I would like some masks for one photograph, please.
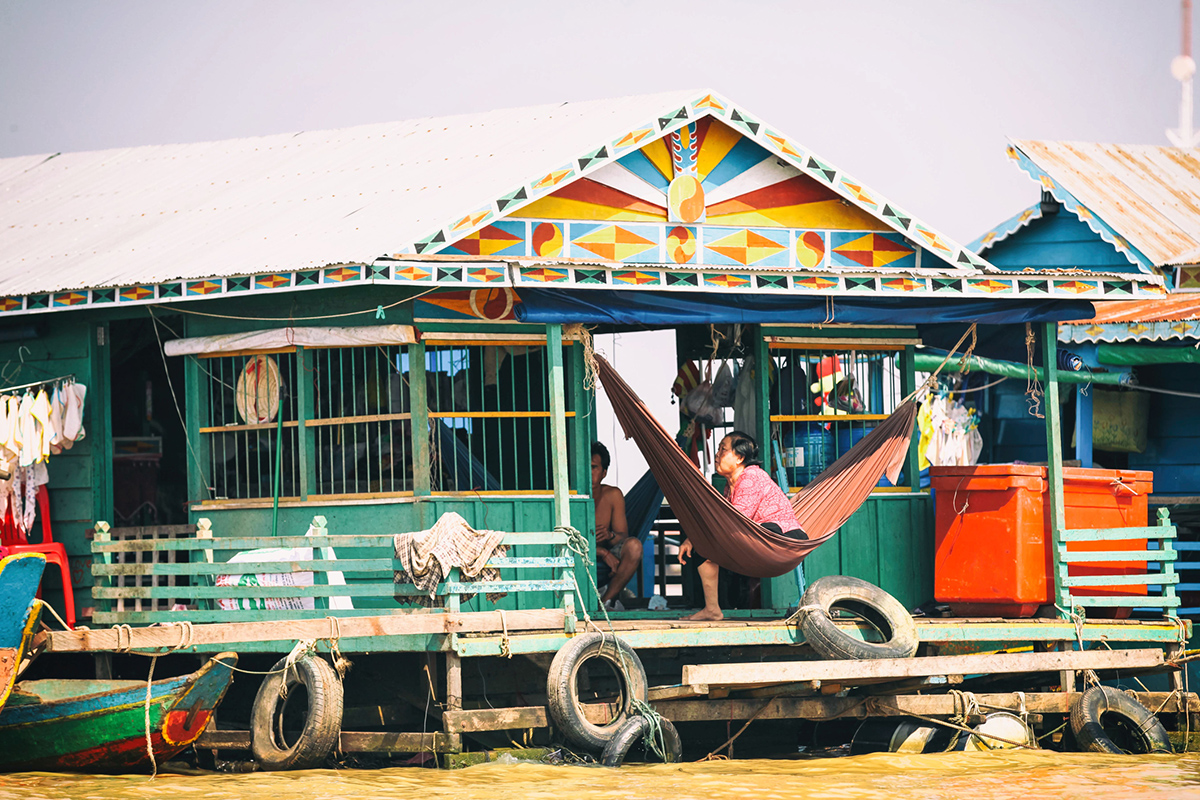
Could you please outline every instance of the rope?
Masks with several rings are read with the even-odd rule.
[[[212,318],[251,321],[266,321],[287,322],[342,318],[364,314],[371,314],[378,315],[381,310],[386,310],[417,299],[438,290],[438,286],[408,298],[400,300],[385,306],[380,305],[367,309],[335,314],[317,315],[298,317],[293,316],[285,317],[240,316],[198,311],[176,306],[171,310],[183,313]]]
[[[981,734],[970,728],[959,724],[902,710],[898,707],[881,704],[876,700],[875,706],[881,709],[916,718],[934,724],[950,728],[973,735],[986,749],[992,749],[986,740],[990,740],[1004,743],[1020,748],[1035,750],[1040,749],[1027,743],[1008,739],[990,733],[986,734]]]
[[[506,619],[506,611],[503,609],[497,609],[500,615],[502,624],[501,656],[508,659],[512,658],[510,639]]]
[[[937,377],[959,348],[969,336],[974,337],[978,323],[973,323],[949,352],[938,366],[925,380],[921,385],[901,401],[900,405],[919,396],[926,390],[936,383]],[[971,345],[966,351],[963,357],[967,358],[972,354],[975,343],[974,340]]]
[[[774,702],[775,697],[767,700],[733,736],[702,758],[697,760],[697,763],[712,760],[722,750],[732,746],[733,742]]]
[[[1034,350],[1036,340],[1031,323],[1025,322],[1025,342],[1027,353],[1027,367],[1028,371],[1026,395],[1030,414],[1040,419],[1045,419],[1044,415],[1039,410],[1044,393],[1033,364]]]
[[[188,433],[189,427],[186,421],[171,378],[171,372],[168,366],[159,329],[159,322],[153,311],[153,307],[146,307],[151,318],[161,359],[174,405],[185,435],[185,443],[188,451],[191,455],[197,469],[197,474],[203,476],[207,474],[207,469],[199,458]],[[215,494],[214,488],[202,477],[201,479],[210,498]]]
[[[630,697],[630,712],[647,720],[648,729],[644,737],[651,751],[661,760],[666,761],[665,736],[662,731],[662,717],[652,706],[636,697]],[[598,598],[600,592],[594,576],[593,563],[590,557],[590,542],[580,531],[569,525],[559,525],[554,528],[554,532],[566,535],[568,549],[580,557],[587,568],[586,572],[594,592]],[[577,583],[574,581],[576,594],[579,600],[579,606],[587,626],[594,628],[601,635],[601,646],[599,652],[603,652],[605,637],[611,634],[626,686],[632,686],[631,674],[623,652],[615,643],[616,635],[606,608],[601,603],[601,612],[609,629],[607,633],[591,620]]]
[[[593,391],[598,385],[598,375],[593,337],[589,329],[580,323],[571,323],[564,326],[563,331],[563,339],[576,339],[583,345],[584,379],[584,388]]]

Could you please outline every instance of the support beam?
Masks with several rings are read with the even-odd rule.
[[[1093,669],[1097,670],[1148,668],[1164,665],[1163,650],[1155,648],[1134,650],[1106,650],[942,656],[902,659],[761,662],[684,665],[682,684],[744,686],[811,681],[852,684],[856,681],[954,675],[1009,674]]]
[[[1055,603],[1064,609],[1069,609],[1069,594],[1062,581],[1067,576],[1067,567],[1059,559],[1062,531],[1066,528],[1063,489],[1061,410],[1059,404],[1059,394],[1057,360],[1057,322],[1047,322],[1042,327],[1042,358],[1046,379],[1044,387],[1044,409],[1046,428],[1048,475],[1048,496],[1050,507],[1044,510],[1050,521],[1054,574],[1054,593]]]
[[[431,456],[426,373],[426,348],[422,341],[407,346],[408,374],[412,437],[413,485],[414,496],[429,496],[431,492]]]
[[[568,452],[566,426],[565,384],[562,345],[562,324],[547,324],[547,342],[549,393],[551,417],[551,453],[556,525],[567,526],[571,524],[569,500]]]
[[[431,733],[351,732],[343,731],[340,735],[339,750],[343,752],[404,753],[434,752],[439,753],[452,753],[461,751],[461,736],[439,732]],[[195,748],[215,750],[240,750],[249,751],[251,747],[250,731],[216,730],[209,729],[204,732],[195,743]]]

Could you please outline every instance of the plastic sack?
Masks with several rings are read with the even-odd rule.
[[[735,396],[736,384],[735,370],[730,368],[730,361],[724,361],[713,381],[712,388],[713,399],[716,404],[722,407],[732,407]]]
[[[713,396],[713,387],[710,381],[705,380],[687,394],[682,401],[682,409],[699,424],[709,427],[724,424],[724,413],[722,408],[715,400]]]

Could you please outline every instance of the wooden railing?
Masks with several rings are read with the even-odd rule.
[[[1172,545],[1177,533],[1166,508],[1158,508],[1158,525],[1147,527],[1100,529],[1077,529],[1060,531],[1056,548],[1056,568],[1061,588],[1057,603],[1066,610],[1071,606],[1087,608],[1162,608],[1167,616],[1177,617],[1180,600],[1175,591],[1180,578],[1175,568],[1177,553]],[[1135,573],[1126,570],[1127,574],[1069,575],[1069,565],[1110,565],[1114,563],[1146,564],[1143,569]],[[1146,593],[1101,596],[1081,595],[1073,589],[1147,586]],[[1081,549],[1081,543],[1123,542],[1140,545],[1140,549],[1127,548]],[[1150,587],[1160,587],[1160,594],[1149,594]],[[1159,549],[1150,549],[1157,544]]]
[[[324,516],[315,516],[308,535],[260,536],[215,536],[209,519],[200,519],[192,536],[134,536],[101,522],[96,524],[92,542],[95,610],[93,622],[103,625],[141,625],[177,621],[200,623],[243,622],[403,613],[406,608],[397,602],[394,609],[376,607],[357,609],[331,607],[331,598],[416,598],[424,593],[415,586],[394,584],[392,575],[401,565],[393,556],[392,534],[329,535]],[[502,581],[464,581],[455,567],[437,587],[435,595],[447,612],[459,612],[464,594],[553,592],[569,632],[574,629],[574,560],[565,532],[505,533],[502,545],[534,548],[538,555],[492,557],[486,564],[501,570]],[[217,576],[303,574],[311,575],[311,585],[218,585]],[[296,558],[293,552],[282,560],[228,562],[234,554],[264,548],[310,549],[311,557]],[[266,609],[264,600],[311,598],[311,608]],[[533,570],[552,570],[553,578],[521,579],[505,577],[505,573]],[[329,573],[354,574],[345,584],[329,584]],[[221,600],[234,601],[240,608],[221,608]],[[335,558],[326,557],[331,547]]]

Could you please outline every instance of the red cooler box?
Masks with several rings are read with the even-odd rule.
[[[1052,553],[1048,514],[1047,467],[1000,464],[968,467],[934,467],[930,469],[932,487],[936,492],[935,555],[935,598],[952,606],[956,614],[967,616],[1031,617],[1040,605],[1053,603]],[[1153,472],[1145,471],[1064,468],[1064,496],[1067,529],[1145,527],[1148,523],[1148,496],[1152,489]],[[1069,565],[1069,575],[1121,575],[1146,573],[1145,560]],[[1069,550],[1130,550],[1132,554],[1146,551],[1146,539],[1069,543]],[[1074,595],[1146,595],[1146,585],[1073,589]]]

